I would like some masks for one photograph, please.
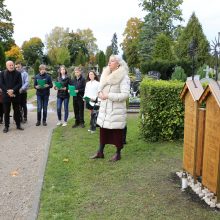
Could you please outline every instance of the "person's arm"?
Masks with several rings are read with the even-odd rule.
[[[120,93],[113,93],[111,92],[107,94],[105,94],[109,100],[113,101],[120,102],[127,100],[129,96],[130,86],[130,81],[128,76],[127,76],[121,81],[120,86]]]
[[[1,91],[7,92],[7,89],[5,85],[4,76],[5,72],[4,71],[0,73],[0,88],[3,90]]]
[[[26,72],[24,72],[24,78],[23,76],[24,82],[24,84],[23,84],[21,89],[24,91],[26,91],[28,89],[29,85],[29,80],[28,73]]]

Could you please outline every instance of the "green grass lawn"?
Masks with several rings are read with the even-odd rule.
[[[170,219],[197,220],[220,219],[220,212],[211,209],[201,202],[196,201],[191,194],[180,191],[180,182],[174,173],[182,169],[182,142],[148,143],[143,141],[138,134],[138,115],[130,115],[128,119],[128,132],[127,143],[122,152],[122,157],[121,161],[114,163],[108,161],[115,152],[114,146],[107,145],[105,151],[105,159],[92,160],[88,158],[96,152],[99,140],[98,132],[94,134],[89,134],[86,128],[71,129],[72,119],[67,127],[58,127],[53,133],[43,188],[41,196],[40,207],[38,219],[41,220],[49,219],[70,220],[80,219],[91,220],[113,220]],[[86,114],[87,126],[89,119],[88,114]]]

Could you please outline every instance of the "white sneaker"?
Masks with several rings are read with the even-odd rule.
[[[92,130],[91,129],[91,134],[94,134],[96,132]]]
[[[61,125],[64,127],[67,126],[67,122],[65,122]]]
[[[89,130],[88,128],[88,132],[91,132],[90,128]]]
[[[58,126],[62,125],[62,122],[60,121],[58,121],[56,125]]]

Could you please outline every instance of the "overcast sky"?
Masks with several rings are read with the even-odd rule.
[[[92,30],[97,42],[99,49],[105,51],[107,46],[111,44],[111,40],[114,33],[116,32],[118,39],[118,44],[120,44],[122,40],[122,34],[126,26],[127,21],[132,17],[137,17],[142,18],[145,14],[139,6],[139,0],[69,0],[64,0],[60,1],[56,0],[5,0],[6,7],[12,14],[13,23],[15,24],[14,29],[14,38],[17,45],[21,46],[24,41],[28,40],[32,37],[40,37],[44,43],[45,39],[45,35],[50,34],[52,29],[57,26],[67,28],[74,31],[78,29],[85,29],[89,28]],[[181,7],[185,21],[183,25],[187,23],[192,12],[195,11],[196,15],[202,25],[203,30],[209,41],[213,41],[220,31],[220,14],[219,10],[220,6],[220,0],[185,0]]]

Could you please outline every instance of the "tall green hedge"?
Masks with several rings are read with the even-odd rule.
[[[172,81],[154,80],[144,79],[141,83],[140,87],[141,97],[141,108],[140,115],[141,119],[140,128],[141,133],[146,140],[148,141],[175,140],[183,138],[184,116],[184,111],[183,104],[179,96],[184,84],[178,81]]]

